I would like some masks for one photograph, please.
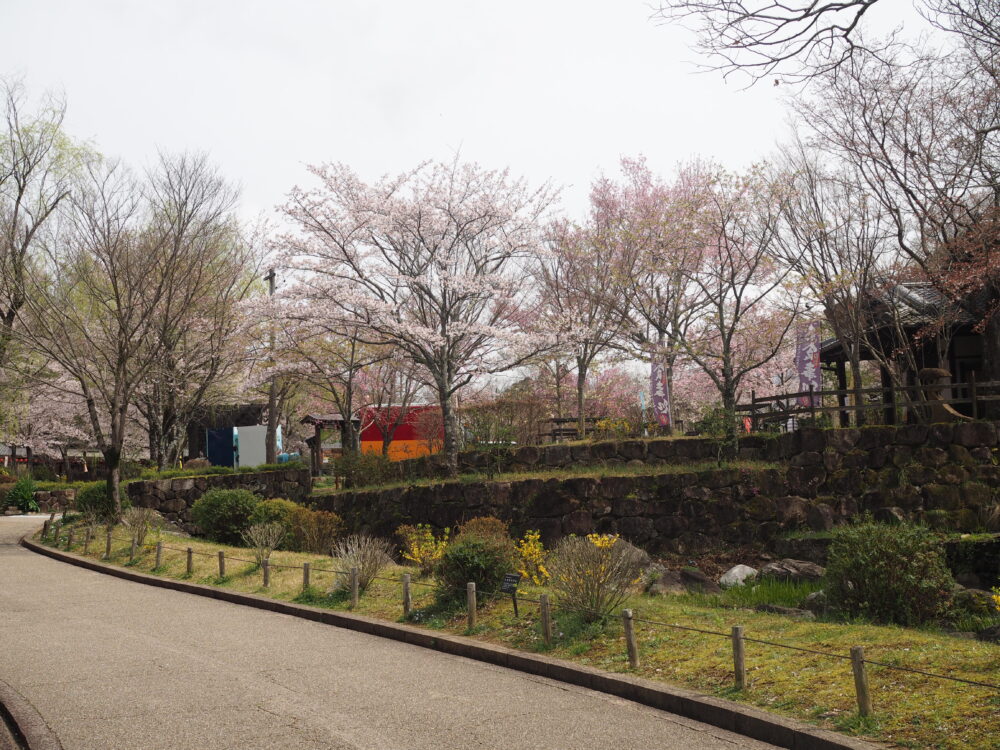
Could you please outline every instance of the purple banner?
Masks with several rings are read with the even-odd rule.
[[[653,413],[658,423],[663,427],[670,427],[670,395],[667,383],[666,368],[663,364],[653,363],[651,373],[650,389]]]
[[[820,365],[820,324],[818,320],[799,325],[797,329],[795,360],[795,369],[798,376],[800,391],[808,391],[811,387],[815,390],[821,390],[822,380]],[[798,400],[800,405],[806,407],[812,407],[809,396],[800,396]]]

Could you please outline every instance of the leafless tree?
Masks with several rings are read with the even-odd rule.
[[[173,257],[174,266],[154,317],[153,333],[146,341],[153,363],[142,382],[136,403],[149,427],[150,458],[161,468],[177,463],[187,424],[197,411],[217,394],[221,397],[220,384],[232,376],[243,363],[237,336],[240,322],[236,307],[251,291],[260,264],[253,237],[246,236],[233,212],[237,196],[202,154],[161,155],[156,170],[149,175],[149,196],[152,214],[148,231],[156,235],[156,243]]]
[[[773,245],[774,256],[792,271],[814,302],[822,305],[826,318],[845,351],[851,374],[855,406],[862,404],[862,352],[872,325],[869,313],[871,298],[886,284],[886,263],[892,261],[893,228],[874,201],[851,173],[835,172],[821,163],[822,156],[798,140],[785,149],[774,178],[783,180],[788,187],[781,206],[781,224]]]
[[[3,128],[0,132],[0,368],[6,366],[13,334],[26,294],[26,277],[40,252],[41,236],[58,208],[70,195],[70,183],[76,164],[75,148],[61,130],[66,105],[57,98],[47,97],[36,113],[25,112],[24,90],[19,84],[0,82],[0,95],[3,99]]]
[[[137,389],[156,364],[155,351],[146,343],[155,334],[165,295],[175,286],[175,276],[185,270],[180,260],[181,246],[161,243],[159,234],[151,229],[152,221],[139,183],[123,166],[110,160],[89,162],[65,212],[65,227],[51,238],[45,249],[44,259],[28,278],[19,334],[32,348],[54,362],[66,376],[76,381],[85,400],[92,432],[106,464],[108,491],[120,516],[120,463]]]

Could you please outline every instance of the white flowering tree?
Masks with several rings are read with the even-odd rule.
[[[299,231],[287,237],[286,264],[297,280],[286,293],[311,309],[311,314],[333,328],[334,321],[360,326],[368,343],[396,346],[427,373],[440,404],[444,426],[444,448],[451,471],[457,470],[458,432],[453,403],[454,395],[477,376],[512,369],[538,350],[541,340],[525,333],[523,261],[540,243],[540,228],[555,195],[548,187],[533,190],[504,171],[491,171],[456,161],[449,163],[425,163],[408,172],[367,184],[343,164],[311,167],[320,184],[312,189],[294,189],[284,211]]]

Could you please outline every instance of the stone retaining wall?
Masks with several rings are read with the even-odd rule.
[[[190,522],[190,510],[196,500],[210,489],[241,489],[251,491],[265,498],[275,498],[279,497],[301,502],[308,496],[312,485],[310,470],[306,468],[264,472],[203,475],[181,478],[139,481],[129,483],[126,488],[129,499],[134,506],[154,508],[169,520],[187,528]]]
[[[994,423],[979,423],[830,430],[808,429],[775,438],[755,436],[741,441],[740,458],[780,461],[788,468],[764,470],[719,470],[650,476],[601,477],[473,483],[455,482],[317,497],[318,506],[341,514],[352,530],[388,535],[401,523],[430,523],[438,527],[453,526],[473,516],[494,515],[512,523],[515,529],[539,528],[548,542],[568,533],[615,532],[649,549],[685,552],[719,543],[766,542],[783,532],[801,528],[826,530],[865,510],[879,518],[919,520],[935,527],[972,531],[983,527],[1000,502],[1000,468],[998,464],[998,429]],[[591,464],[596,453],[609,463],[643,460],[648,463],[684,454],[685,460],[704,460],[709,441],[680,440],[599,444],[589,445]],[[549,462],[556,455],[571,456],[578,446],[548,446],[534,449]]]

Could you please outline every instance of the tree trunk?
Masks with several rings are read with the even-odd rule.
[[[854,412],[855,417],[854,422],[859,427],[865,424],[866,420],[864,411],[860,408],[864,403],[864,396],[861,392],[863,388],[860,357],[852,348],[850,355],[850,363],[852,395],[852,403],[856,408]]]
[[[269,388],[268,401],[268,409],[266,439],[266,452],[265,461],[269,464],[273,464],[277,463],[277,428],[279,421],[277,387],[276,380],[272,377]]]
[[[108,495],[112,500],[115,511],[115,515],[114,522],[118,522],[121,518],[122,514],[122,506],[120,494],[120,472],[121,452],[116,449],[110,448],[102,451],[104,457],[106,476],[106,483]]]
[[[587,368],[578,363],[577,373],[576,396],[577,403],[578,437],[582,439],[586,434],[586,420],[584,408],[585,400],[585,392]]]
[[[456,416],[452,407],[450,389],[446,386],[438,385],[444,435],[443,451],[445,456],[446,470],[449,476],[458,476],[458,454],[457,425]]]

